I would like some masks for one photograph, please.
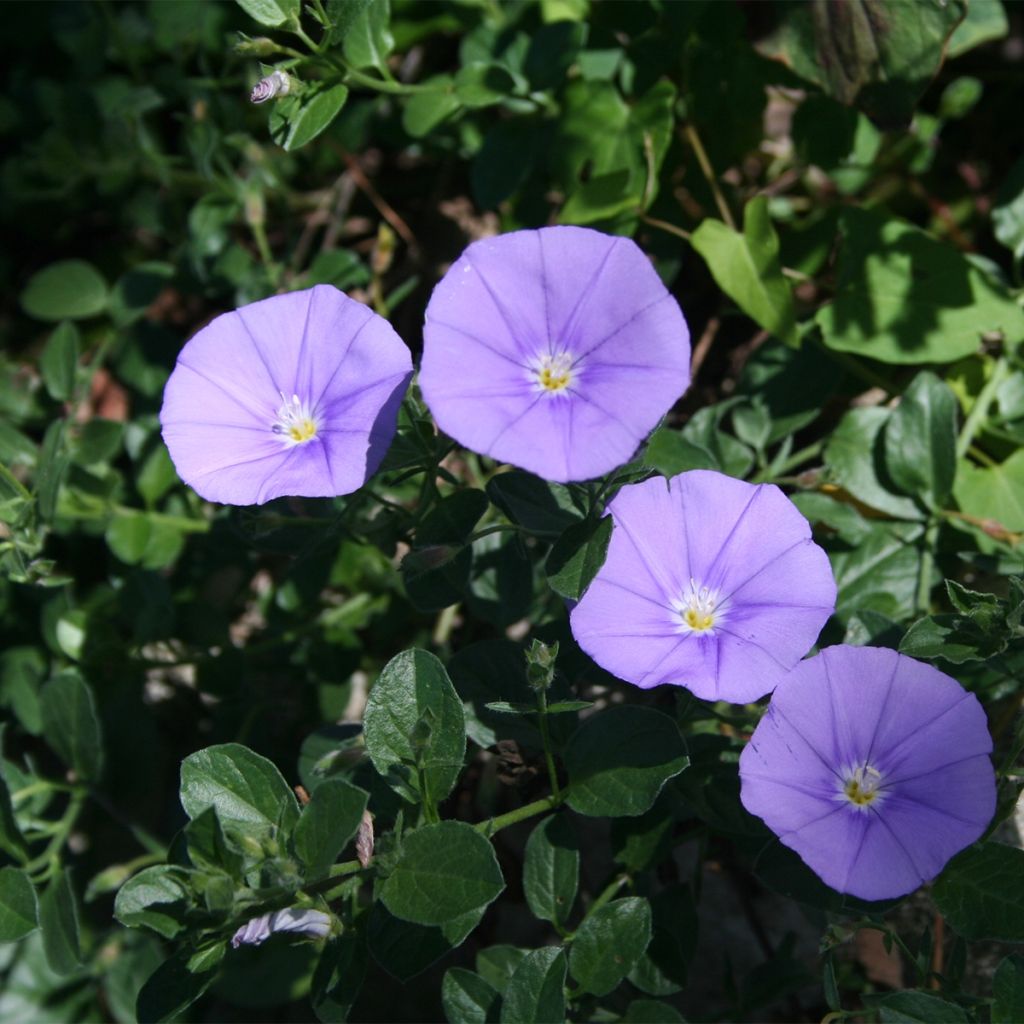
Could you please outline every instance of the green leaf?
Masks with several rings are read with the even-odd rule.
[[[1004,958],[997,967],[993,981],[993,993],[994,1001],[991,1012],[991,1024],[1015,1024],[1024,1019],[1024,956],[1012,955]]]
[[[187,844],[189,860],[198,868],[224,872],[233,878],[240,879],[244,868],[244,857],[225,835],[215,807],[211,806],[199,814],[185,826],[184,833]]]
[[[240,7],[254,20],[267,27],[278,27],[288,22],[297,22],[301,11],[301,0],[236,0]]]
[[[799,343],[791,288],[782,273],[779,257],[779,242],[768,213],[768,200],[764,197],[757,197],[748,202],[744,210],[744,229],[742,235],[716,219],[705,219],[691,237],[691,243],[704,259],[717,284],[743,311],[768,332],[795,348]]]
[[[907,619],[914,614],[918,578],[921,568],[921,553],[916,545],[922,534],[921,526],[878,526],[855,547],[831,552],[830,559],[838,588],[837,609],[841,615],[852,611],[870,609],[898,621]]]
[[[343,49],[345,59],[355,70],[371,67],[389,75],[386,60],[394,46],[394,39],[389,29],[390,15],[390,0],[373,0],[352,19],[344,36]]]
[[[361,13],[375,1],[373,0],[327,0],[325,7],[329,26],[328,36],[331,41],[343,38],[349,30],[352,24]]]
[[[918,374],[902,396],[900,403],[890,415],[885,427],[884,446],[886,467],[893,482],[906,494],[921,496],[933,510],[942,507],[952,491],[956,470],[956,432],[957,400],[949,386],[930,371]]]
[[[325,946],[313,975],[310,997],[318,1020],[332,1024],[346,1021],[352,1006],[359,994],[365,977],[367,958],[365,941],[362,934],[348,928],[342,935],[331,939]]]
[[[947,42],[968,12],[967,0],[952,0],[948,3],[920,3],[891,5],[878,0],[861,0],[838,5],[797,4],[787,9],[786,17],[779,31],[761,49],[785,62],[791,69],[846,105],[856,104],[885,127],[903,127],[910,122],[916,102],[941,66]]]
[[[521,960],[510,978],[501,1003],[500,1018],[502,1024],[519,1024],[527,1021],[533,1024],[561,1024],[565,1019],[566,1008],[564,990],[567,968],[565,952],[558,946],[548,946],[528,952]]]
[[[114,916],[127,927],[146,927],[168,939],[173,939],[185,929],[185,914],[194,903],[188,872],[177,865],[165,864],[146,868],[126,881],[119,890],[115,899]]]
[[[1024,450],[1016,450],[1002,463],[991,466],[979,467],[965,459],[958,464],[954,495],[961,512],[982,520],[990,520],[1009,531],[1024,531]]]
[[[940,911],[954,930],[969,941],[991,940],[1005,942],[1024,942],[1024,890],[1019,883],[1024,874],[1024,850],[993,842],[985,842],[968,848],[950,862],[933,886],[933,897]]]
[[[966,17],[956,28],[946,47],[946,58],[953,58],[983,43],[1004,38],[1008,31],[1008,19],[1001,0],[969,0]]]
[[[422,85],[429,88],[410,97],[402,112],[402,125],[406,132],[414,138],[422,138],[428,135],[440,124],[461,108],[460,97],[452,90],[452,77],[447,75],[439,75],[426,80]]]
[[[621,1019],[624,1024],[677,1024],[685,1024],[684,1019],[675,1008],[668,1004],[654,1000],[639,999],[632,1002]]]
[[[115,324],[123,327],[140,320],[175,275],[174,264],[157,261],[148,261],[136,265],[125,272],[115,283],[110,299],[110,311]]]
[[[52,877],[39,899],[38,918],[42,931],[43,943],[47,961],[53,971],[61,975],[71,974],[83,964],[80,946],[77,904],[68,873],[62,869]]]
[[[415,768],[417,754],[411,740],[413,731],[425,716],[431,723],[429,745],[419,752],[430,799],[436,804],[451,791],[462,769],[466,741],[464,714],[462,704],[442,664],[433,654],[414,649],[402,652],[387,664],[371,690],[364,714],[366,748],[376,769],[403,798],[416,803],[420,798],[419,782]]]
[[[26,859],[27,850],[24,838],[15,818],[12,801],[6,780],[0,775],[0,849],[17,860],[22,860]]]
[[[613,520],[609,514],[598,520],[588,519],[568,527],[556,541],[548,555],[546,563],[547,580],[552,589],[561,596],[573,600],[580,600],[605,561],[613,527]]]
[[[75,464],[83,466],[92,466],[110,461],[120,450],[125,427],[123,423],[116,421],[99,418],[95,418],[88,421],[82,428],[77,437],[73,439],[73,457]]]
[[[692,469],[721,469],[717,456],[703,446],[685,438],[677,431],[664,427],[658,429],[651,437],[644,454],[644,463],[668,478]]]
[[[584,517],[584,510],[579,507],[570,488],[561,484],[547,482],[532,474],[518,469],[493,476],[486,488],[488,497],[512,522],[521,526],[528,532],[540,537],[555,538]]]
[[[0,867],[0,943],[17,941],[36,929],[38,917],[37,902],[35,890],[29,877],[25,872],[10,866]]]
[[[608,708],[586,719],[572,735],[563,754],[570,783],[568,803],[576,812],[595,817],[635,816],[642,814],[651,807],[666,781],[682,772],[688,763],[685,745],[675,722],[668,716],[649,708],[633,705]]]
[[[266,835],[274,834],[278,827],[290,834],[300,815],[295,795],[273,763],[241,745],[232,743],[210,747],[193,753],[182,762],[180,795],[182,806],[190,818],[194,819],[209,807],[214,807],[223,826],[245,833],[260,832]]]
[[[102,774],[103,750],[100,723],[91,689],[77,672],[67,670],[46,683],[40,693],[43,727],[46,740],[76,774],[85,781],[94,781]]]
[[[328,85],[324,82],[310,87],[302,94],[301,103],[296,113],[288,119],[288,130],[282,145],[286,151],[293,151],[307,144],[324,131],[333,121],[340,112],[348,97],[348,88],[342,84]]]
[[[966,1024],[971,1020],[961,1007],[926,992],[914,991],[903,991],[888,994],[874,1002],[882,1024]]]
[[[816,318],[828,347],[893,364],[949,363],[978,351],[984,335],[997,334],[1013,345],[1024,337],[1024,314],[1010,295],[959,252],[906,222],[874,211],[845,207],[840,222],[844,240],[839,249],[838,283],[834,301],[820,310]]]
[[[884,458],[883,433],[892,415],[889,410],[877,407],[851,409],[845,414],[829,440],[824,453],[824,459],[833,481],[862,503],[876,510],[898,518],[916,520],[923,518],[923,511],[912,499],[895,493],[895,484],[890,480]]]
[[[54,518],[59,493],[69,462],[69,457],[65,449],[64,438],[65,424],[64,420],[54,420],[46,430],[40,451],[35,482],[39,513],[42,520],[49,521]]]
[[[1015,162],[997,191],[992,212],[992,226],[996,238],[1013,253],[1015,259],[1019,261],[1024,255],[1024,156]]]
[[[915,658],[926,659],[943,658],[955,664],[960,664],[970,661],[983,659],[985,655],[980,652],[976,640],[959,629],[960,617],[950,614],[926,617],[914,623],[901,639],[899,646],[899,652]]]
[[[504,881],[490,842],[470,825],[455,821],[445,821],[425,826],[404,836],[397,864],[380,891],[380,897],[392,914],[405,920],[427,925],[439,925],[489,905],[504,889]]]
[[[493,987],[476,973],[462,968],[449,968],[443,979],[441,994],[442,1003],[447,1020],[452,1024],[484,1024],[496,1020],[501,997]]]
[[[613,991],[643,954],[651,938],[652,926],[650,905],[645,898],[631,897],[612,901],[589,914],[577,931],[571,948],[569,965],[572,976],[584,990],[598,996],[603,996]]]
[[[341,779],[326,779],[313,791],[309,804],[302,810],[293,838],[295,852],[307,869],[307,882],[325,875],[359,827],[368,797],[366,792]]]
[[[40,357],[39,367],[46,388],[51,397],[59,401],[65,401],[73,395],[80,352],[80,336],[77,328],[70,320],[64,320],[54,330],[47,342]]]
[[[108,305],[108,287],[101,274],[91,264],[81,260],[67,260],[52,264],[32,276],[20,297],[22,307],[29,316],[45,321],[54,321],[85,319],[101,314]]]
[[[564,923],[573,909],[578,885],[580,852],[578,838],[570,820],[563,814],[550,816],[538,824],[531,834],[526,846],[523,870],[523,886],[527,902],[534,916],[547,921]]]
[[[454,79],[455,92],[459,102],[467,108],[480,108],[490,106],[500,102],[515,89],[515,82],[507,69],[497,64],[486,62],[473,62],[460,68]]]
[[[181,1013],[201,997],[217,977],[216,971],[193,973],[188,967],[189,951],[185,950],[176,954],[161,964],[142,986],[137,998],[136,1011],[139,1024],[160,1024],[165,1021],[177,1019]]]

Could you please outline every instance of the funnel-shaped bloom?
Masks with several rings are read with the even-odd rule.
[[[682,313],[645,256],[632,241],[583,228],[564,226],[516,232],[471,244],[436,287],[427,308],[420,387],[440,428],[466,447],[561,483],[604,475],[624,463],[689,385],[689,335]]]
[[[384,319],[332,287],[320,285],[309,290],[275,296],[217,317],[185,344],[167,384],[160,416],[164,439],[180,477],[206,499],[231,504],[260,504],[279,496],[329,497],[358,490],[377,468],[393,437],[398,409],[412,372],[410,352]]]
[[[601,667],[645,689],[665,683],[685,686],[700,698],[744,703],[766,694],[808,652],[835,606],[836,587],[827,556],[812,540],[808,522],[776,486],[749,484],[715,472],[694,469],[668,480],[658,477],[622,488],[608,507],[615,523],[606,561],[571,615],[571,629],[578,643]]]
[[[883,648],[834,646],[798,665],[777,687],[767,711],[740,757],[741,799],[747,809],[758,816],[832,888],[871,901],[904,895],[937,875],[952,856],[981,836],[996,810],[996,785],[989,754],[993,747],[982,706],[952,678],[923,663]]]

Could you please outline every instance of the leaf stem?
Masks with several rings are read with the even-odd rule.
[[[556,808],[563,802],[566,796],[566,791],[562,790],[557,798],[554,794],[525,805],[517,809],[478,823],[473,827],[478,831],[488,837],[509,826]]]
[[[561,800],[561,792],[558,780],[556,768],[551,748],[548,724],[548,712],[546,690],[542,687],[537,689],[538,713],[538,724],[543,746],[545,759],[552,789],[552,799]]]
[[[723,221],[736,232],[737,226],[716,178],[714,171],[698,133],[691,120],[684,125],[683,130],[696,156],[702,172],[708,183]]]

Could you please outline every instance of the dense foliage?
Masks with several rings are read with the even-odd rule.
[[[1021,781],[1024,608],[1024,313],[1024,166],[1017,143],[1024,38],[1018,12],[994,0],[733,3],[729,0],[281,0],[5,4],[0,211],[4,305],[0,362],[0,1020],[286,1020],[613,1021],[751,1020],[1010,1021],[1024,1019],[1024,960],[1004,944],[1024,943],[1024,852],[1013,816]],[[243,506],[209,504],[181,482],[159,432],[163,389],[184,342],[216,315],[279,293],[332,284],[388,320],[419,361],[426,304],[441,275],[473,239],[551,224],[581,225],[634,239],[683,309],[693,335],[692,385],[631,460],[598,481],[559,484],[474,454],[440,433],[414,382],[379,472],[354,494]],[[783,488],[831,562],[839,596],[817,646],[884,647],[933,664],[976,696],[987,715],[999,801],[988,831],[909,898],[869,903],[829,888],[740,801],[739,760],[768,704],[701,700],[680,685],[641,690],[601,669],[575,642],[567,617],[604,564],[613,530],[607,504],[624,486],[697,468]]]

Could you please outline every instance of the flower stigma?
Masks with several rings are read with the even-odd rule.
[[[307,442],[317,437],[321,425],[319,416],[310,408],[308,402],[302,401],[294,393],[289,400],[282,391],[282,405],[277,411],[276,418],[272,426],[272,432],[280,436],[281,440],[289,447]]]
[[[864,763],[844,774],[846,778],[842,791],[847,800],[858,809],[865,810],[873,803],[885,795],[881,788],[883,775],[871,765]]]
[[[563,392],[567,389],[573,378],[573,360],[571,355],[565,351],[557,354],[543,354],[537,361],[533,369],[533,374],[536,389],[546,394],[554,396]]]
[[[692,632],[702,634],[710,632],[716,624],[721,624],[725,607],[720,600],[719,592],[701,584],[691,578],[688,590],[673,605],[681,620],[681,631],[687,633]]]

